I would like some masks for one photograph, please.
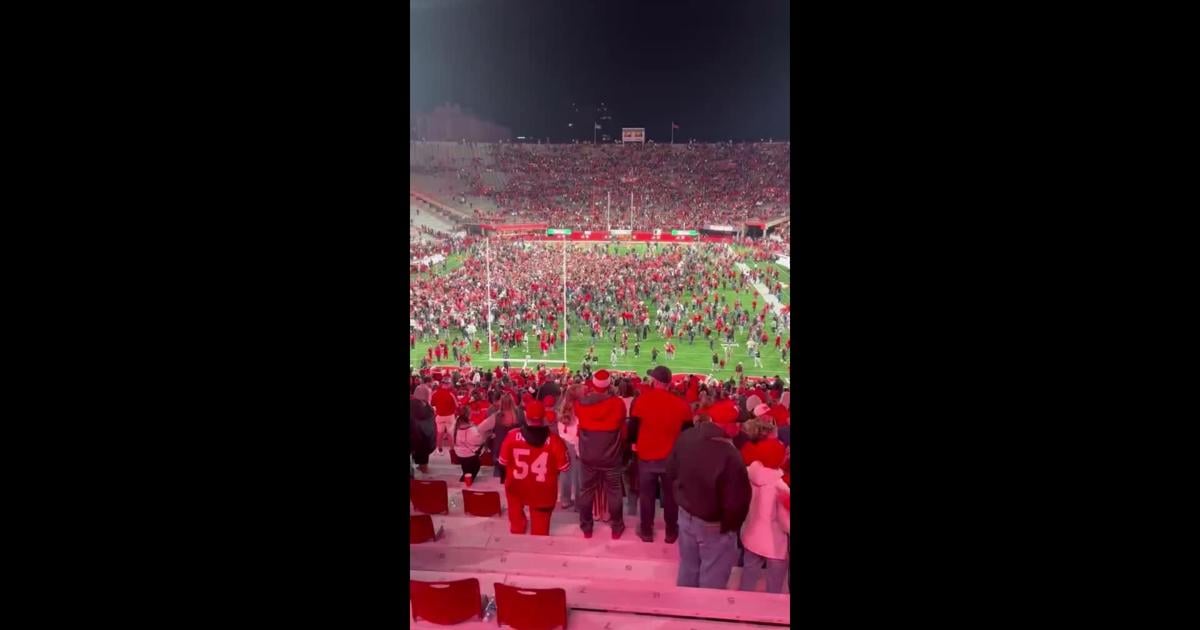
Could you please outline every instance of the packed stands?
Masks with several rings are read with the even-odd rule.
[[[790,215],[790,143],[601,145],[554,145],[410,143],[410,187],[436,196],[439,200],[483,222],[542,222],[575,229],[603,229],[609,226],[628,229],[697,228],[709,225],[737,225],[751,217],[777,218]],[[611,194],[611,212],[605,216]]]

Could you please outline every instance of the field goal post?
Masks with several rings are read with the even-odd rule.
[[[492,308],[492,286],[490,272],[490,237],[485,235],[486,318],[488,337],[488,361],[492,363],[501,363],[507,360],[512,368],[521,363],[522,366],[542,364],[568,366],[567,347],[570,337],[568,322],[567,291],[567,277],[566,270],[567,260],[568,236],[572,230],[549,229],[545,232],[549,236],[560,236],[562,243],[562,282],[563,310],[559,321],[561,330],[566,332],[566,338],[562,343],[562,359],[549,359],[538,357],[534,357],[530,352],[523,356],[505,358],[494,356],[492,341],[492,323],[494,318]],[[528,333],[524,341],[529,342]]]

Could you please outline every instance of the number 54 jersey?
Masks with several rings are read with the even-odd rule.
[[[533,507],[553,507],[558,495],[558,473],[569,470],[570,464],[565,443],[558,435],[551,433],[547,427],[527,427],[518,430],[510,431],[501,446],[497,462],[506,467],[505,484],[507,491],[516,494],[524,504]]]

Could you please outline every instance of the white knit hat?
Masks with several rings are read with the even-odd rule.
[[[759,404],[754,408],[753,413],[756,418],[766,415],[770,412],[770,407],[765,404]]]

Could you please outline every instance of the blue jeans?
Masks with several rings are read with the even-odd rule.
[[[721,533],[719,524],[706,522],[691,515],[684,508],[679,508],[678,513],[680,562],[677,581],[678,586],[726,589],[733,565],[737,558],[737,531]]]
[[[671,486],[671,481],[666,474],[666,459],[661,460],[638,460],[638,493],[640,513],[639,531],[643,534],[652,535],[657,491],[661,488],[661,494],[664,513],[664,521],[667,535],[678,532],[678,509]]]
[[[788,563],[786,559],[771,559],[760,556],[745,548],[744,565],[742,571],[740,589],[744,591],[754,591],[755,587],[765,568],[767,580],[767,593],[782,593],[783,587],[788,569]]]
[[[560,474],[560,501],[564,501],[575,502],[581,488],[580,480],[581,476],[581,465],[578,454],[577,448],[567,443],[567,450],[569,455],[570,469],[564,474]]]

